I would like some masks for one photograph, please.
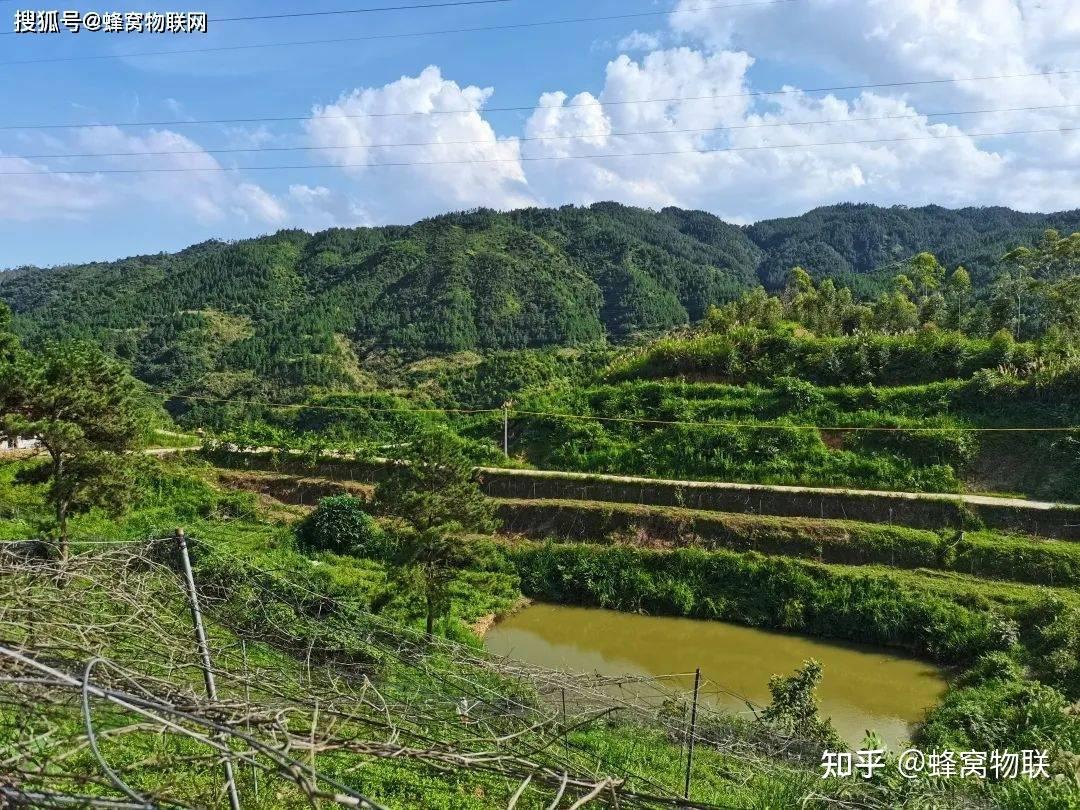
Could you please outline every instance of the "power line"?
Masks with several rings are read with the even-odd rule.
[[[1068,104],[905,114],[802,121],[782,121],[712,127],[581,133],[573,135],[527,136],[514,138],[518,142],[557,141],[575,140],[599,137],[621,137],[720,132],[734,130],[823,125],[987,114],[1040,111],[1080,107],[1080,103]],[[265,146],[217,148],[181,150],[77,153],[51,153],[14,155],[0,154],[0,160],[20,160],[188,155],[311,151],[436,146],[494,144],[496,141],[473,139],[386,143],[271,147]]]
[[[295,404],[283,403],[262,403],[252,400],[246,400],[188,395],[171,394],[159,391],[151,391],[152,394],[168,399],[175,399],[212,402],[226,404],[261,405],[286,409],[303,409],[364,412],[388,412],[442,414],[469,414],[502,413],[503,408],[491,409],[436,408],[402,408],[379,406],[339,406],[299,403]]]
[[[425,4],[417,4],[320,11],[294,12],[274,14],[216,18],[211,17],[209,22],[213,24],[297,18],[306,17],[319,17],[341,15],[353,15],[371,13],[408,10],[439,9],[449,7],[491,5],[512,2],[512,0],[448,0],[444,2]],[[21,35],[20,32],[12,31],[0,32],[0,35]],[[7,2],[10,0],[0,0],[0,2]]]
[[[216,18],[210,18],[209,22],[213,24],[229,22],[286,19],[305,17],[320,17],[342,15],[350,15],[381,12],[464,6],[489,5],[507,3],[513,0],[449,0],[451,1],[426,4],[417,4],[336,10],[293,12],[274,14]]]
[[[546,109],[560,110],[599,107],[612,107],[656,103],[679,103],[695,101],[737,99],[862,90],[925,86],[957,83],[1071,75],[1080,74],[1080,68],[1027,73],[987,75],[982,76],[826,86],[811,88],[790,88],[723,94],[712,94],[619,100],[578,102],[556,106],[536,104],[441,110],[398,112],[373,112],[346,115],[324,116],[323,120],[382,118],[502,112],[527,112]],[[176,126],[215,124],[270,123],[310,120],[311,113],[302,115],[282,116],[257,116],[233,118],[85,123],[81,124],[16,124],[0,125],[0,131],[15,130],[72,129],[111,127]]]
[[[520,156],[509,158],[481,158],[473,159],[363,163],[290,164],[269,166],[151,167],[147,168],[52,170],[0,172],[0,176],[89,175],[123,174],[297,170],[355,168],[393,168],[450,165],[472,165],[573,160],[589,160],[731,153],[780,149],[799,149],[836,146],[848,146],[965,138],[1001,137],[1054,133],[1061,134],[1080,131],[1080,127],[1060,127],[1054,128],[971,133],[964,132],[941,135],[867,139],[796,144],[778,144],[637,152],[547,156]]]
[[[609,417],[586,414],[532,411],[508,408],[511,415],[555,418],[574,420],[671,426],[768,430],[794,430],[834,432],[995,432],[1016,433],[1069,432],[1080,431],[1080,426],[1036,427],[969,427],[965,426],[933,427],[846,426],[735,422],[707,422],[687,420],[668,420],[632,417]],[[474,409],[402,408],[265,402],[251,400],[175,394],[152,390],[155,395],[168,399],[296,410],[327,410],[331,411],[466,414],[503,413],[504,408]]]
[[[112,54],[101,54],[65,57],[51,57],[0,62],[0,66],[4,66],[117,59],[250,50],[268,48],[333,44],[423,37],[465,33],[477,33],[507,30],[517,30],[560,25],[611,21],[673,15],[676,11],[654,11],[589,17],[565,18],[552,20],[433,30],[428,31],[376,34],[353,37],[344,37],[224,46],[211,46],[199,48]],[[689,11],[775,5],[799,2],[803,0],[757,0],[749,2],[718,4],[711,4],[685,9]]]

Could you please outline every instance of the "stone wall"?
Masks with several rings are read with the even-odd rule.
[[[956,495],[897,493],[705,482],[669,481],[629,477],[484,468],[480,472],[483,491],[492,497],[561,500],[607,501],[736,513],[849,520],[929,529],[982,527],[1054,538],[1080,539],[1080,507]]]

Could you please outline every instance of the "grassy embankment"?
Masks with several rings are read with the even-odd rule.
[[[967,428],[1064,427],[1080,423],[1074,373],[1036,356],[1034,346],[1001,340],[976,340],[934,331],[913,335],[830,338],[742,330],[729,334],[666,338],[618,354],[606,365],[582,365],[575,357],[524,351],[477,359],[463,366],[449,358],[428,358],[387,375],[380,390],[361,393],[312,393],[305,401],[313,408],[178,402],[184,423],[216,430],[255,446],[356,449],[363,455],[384,455],[423,429],[451,430],[464,437],[473,460],[480,465],[501,465],[502,402],[513,399],[510,427],[511,465],[547,469],[671,478],[909,491],[998,493],[1066,502],[1080,498],[1080,466],[1073,432],[1023,433],[972,432]],[[489,413],[430,413],[427,408],[495,408]],[[890,428],[870,431],[844,428]]]
[[[965,428],[1060,427],[1080,423],[1072,379],[1054,376],[1049,364],[1036,364],[1032,345],[962,338],[952,334],[828,338],[772,334],[748,330],[731,334],[665,339],[622,354],[605,370],[584,383],[542,386],[515,398],[519,410],[597,417],[599,421],[525,415],[514,418],[512,444],[522,459],[540,468],[672,478],[910,491],[993,492],[1069,502],[1080,497],[1080,471],[1072,433],[1031,434],[972,432]],[[490,419],[459,420],[463,430],[475,438],[495,435]],[[841,430],[860,427],[893,428],[873,431]]]
[[[379,561],[323,554],[311,559],[296,552],[286,506],[269,511],[251,494],[220,491],[211,484],[215,472],[186,459],[162,463],[124,517],[110,519],[95,511],[73,520],[73,552],[79,556],[101,553],[100,540],[135,541],[168,535],[175,525],[184,525],[192,539],[196,578],[205,593],[215,664],[223,674],[254,670],[277,697],[323,694],[332,687],[337,699],[354,707],[366,688],[350,676],[350,667],[361,666],[402,728],[437,737],[448,734],[446,723],[426,722],[407,708],[417,701],[453,707],[462,696],[449,683],[478,682],[542,706],[527,680],[505,680],[438,651],[418,662],[395,659],[371,642],[373,632],[389,620],[403,638],[421,623],[422,606],[392,579],[397,572]],[[63,590],[48,578],[29,576],[19,602],[41,606],[37,622],[69,628],[79,650],[81,622],[107,628],[93,652],[149,676],[165,661],[171,677],[182,672],[177,690],[198,693],[201,687],[193,662],[186,609],[174,574],[150,568],[119,584],[83,585],[79,575]],[[463,768],[444,773],[424,765],[329,753],[316,757],[312,764],[392,807],[481,808],[504,806],[517,784]],[[754,730],[736,722],[726,733],[739,735],[752,747],[735,756],[702,745],[695,769],[696,800],[741,807],[792,805],[808,794],[849,795],[853,787],[821,783],[813,765],[771,760],[753,754]],[[572,731],[567,742],[574,759],[604,774],[647,774],[648,786],[680,791],[684,749],[660,725],[613,718]],[[157,790],[198,803],[212,802],[221,783],[218,769],[198,766],[198,745],[127,731],[101,740],[109,762],[126,773],[136,790]],[[499,554],[477,547],[474,570],[464,571],[453,592],[453,615],[441,631],[476,646],[466,626],[482,614],[507,609],[519,595],[517,575]],[[0,463],[0,541],[32,538],[47,519],[40,485],[15,483],[28,464]],[[240,769],[240,785],[247,806],[274,808],[296,806],[301,794],[285,785],[264,783],[257,803],[248,769]],[[58,711],[50,715],[56,744],[82,733],[78,713]],[[84,748],[49,773],[96,775],[99,766]],[[98,731],[124,726],[128,719],[105,708],[97,712]],[[15,739],[24,730],[18,718],[6,710],[0,714],[0,732]],[[242,683],[223,675],[222,699],[241,698]],[[522,807],[543,807],[552,797],[526,793]],[[157,648],[163,627],[175,634],[175,647]],[[63,782],[45,774],[24,786],[57,786]],[[132,621],[131,584],[137,583],[139,618]],[[508,745],[529,751],[531,737],[527,735]],[[295,717],[300,726],[311,721],[310,706]],[[248,662],[241,661],[237,641],[246,638]],[[46,605],[64,616],[49,617]],[[42,758],[52,749],[42,741]],[[366,612],[378,604],[379,616]]]
[[[490,566],[505,560],[520,577],[523,593],[538,599],[652,613],[722,620],[904,648],[957,668],[951,692],[923,725],[923,743],[990,747],[1037,742],[1068,753],[1080,745],[1080,728],[1065,707],[1077,694],[1076,633],[1080,611],[1076,587],[1080,544],[984,531],[931,531],[846,521],[771,517],[623,504],[502,499],[498,503],[508,534],[492,541],[478,541],[477,556]]]

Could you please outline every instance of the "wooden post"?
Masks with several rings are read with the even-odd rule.
[[[504,456],[509,459],[509,415],[510,409],[514,404],[513,400],[507,400],[503,405],[503,442]]]
[[[690,799],[691,778],[696,734],[696,718],[697,712],[700,681],[700,667],[695,670],[695,677],[688,743],[688,749],[684,791],[684,799]]]
[[[245,683],[245,696],[246,702],[250,704],[251,697],[250,692],[250,678],[246,642],[242,637],[241,644]],[[258,766],[253,760],[251,766],[253,786],[254,798],[257,803],[258,800]],[[246,721],[247,730],[250,734],[250,719]]]
[[[177,528],[176,537],[178,542],[184,577],[193,623],[197,645],[199,649],[207,694],[210,699],[216,701],[217,693],[208,643],[202,619],[185,535],[182,528]],[[226,789],[231,810],[241,810],[231,759],[227,756],[223,763],[226,782]]]
[[[566,692],[565,687],[561,687],[561,700],[562,706],[561,710],[562,716],[562,732],[564,752],[564,756],[568,756],[567,718],[566,707]]]

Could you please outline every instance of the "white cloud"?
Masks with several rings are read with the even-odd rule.
[[[564,162],[539,162],[529,166],[529,182],[550,203],[612,199],[650,206],[679,205],[727,212],[735,218],[754,218],[789,213],[829,201],[845,199],[966,204],[975,201],[983,184],[998,179],[1006,162],[1004,156],[983,149],[951,125],[931,122],[904,101],[868,93],[850,101],[833,97],[815,98],[796,91],[778,98],[767,113],[751,110],[747,73],[753,61],[746,53],[725,51],[709,54],[681,48],[650,53],[638,63],[623,55],[609,64],[601,105],[584,106],[592,97],[583,94],[568,102],[564,93],[547,94],[528,123],[527,136],[543,135],[545,140],[527,142],[527,156],[576,157]],[[770,148],[843,141],[887,141],[893,142],[807,148]],[[608,133],[604,138],[551,140],[558,136],[586,131]],[[651,157],[593,158],[593,154],[635,154],[652,153]],[[621,102],[656,98],[686,100],[647,104],[625,104]],[[843,125],[801,126],[795,122],[839,120]],[[623,135],[642,130],[649,135]]]
[[[48,167],[40,163],[0,154],[0,171],[10,173],[0,181],[0,221],[29,222],[42,219],[68,220],[85,218],[110,201],[112,196],[98,177],[67,174],[48,174],[40,176],[21,175],[16,173],[47,171]]]
[[[295,183],[275,193],[235,172],[219,171],[87,176],[57,174],[0,185],[0,219],[87,218],[99,209],[148,204],[171,214],[180,210],[200,224],[297,225],[313,228],[409,221],[451,209],[485,206],[500,208],[613,199],[646,206],[676,205],[709,209],[737,222],[797,213],[811,206],[847,200],[883,203],[1002,204],[1033,210],[1075,207],[1080,196],[1080,136],[1051,134],[988,138],[964,134],[1080,125],[1080,73],[1001,81],[951,82],[962,77],[1075,69],[1080,46],[1080,4],[1073,0],[819,0],[732,9],[707,8],[697,0],[680,0],[668,31],[631,31],[617,43],[621,53],[607,63],[601,89],[548,88],[518,135],[500,134],[484,114],[494,89],[458,83],[433,66],[379,87],[359,87],[312,111],[301,133],[316,162],[339,166],[337,177]],[[35,133],[34,151],[186,151],[188,155],[102,159],[94,165],[221,169],[221,163],[188,138],[166,130],[135,135],[103,126],[61,137]],[[881,83],[908,80],[922,84],[823,94],[791,86],[778,95],[758,75],[814,76],[811,85]],[[282,127],[222,130],[229,146],[295,145]],[[939,117],[926,113],[1065,104],[1076,107]],[[40,167],[58,171],[78,164],[43,160]]]
[[[731,33],[696,20],[706,45],[652,50],[636,59],[624,53],[609,62],[600,93],[554,90],[541,94],[520,138],[499,138],[482,112],[492,90],[460,86],[433,67],[380,88],[359,89],[316,111],[306,126],[311,142],[350,177],[347,195],[293,191],[293,201],[320,222],[404,221],[446,210],[482,205],[503,208],[529,204],[558,205],[611,199],[651,207],[670,205],[708,209],[738,222],[797,213],[810,207],[840,201],[949,205],[1004,204],[1033,209],[1074,207],[1080,185],[1080,145],[1056,135],[987,139],[967,136],[970,120],[927,116],[914,98],[883,88],[848,97],[810,93],[789,86],[784,94],[761,96],[749,77],[756,56],[718,44]],[[880,6],[888,12],[840,27],[866,27],[868,39],[885,37],[893,28],[891,7]],[[933,76],[948,55],[927,56],[916,75]],[[985,116],[974,131],[997,131],[1018,125]],[[1061,123],[1061,111],[1056,109],[1023,128]],[[371,163],[421,163],[396,169],[373,169]],[[848,0],[806,0],[839,8]],[[385,147],[394,142],[426,145],[403,148]]]
[[[178,153],[139,157],[118,157],[96,159],[108,167],[125,168],[151,167],[162,171],[108,176],[115,194],[166,207],[171,211],[185,211],[202,224],[213,224],[230,220],[279,225],[287,219],[287,212],[273,196],[260,187],[223,168],[216,158],[201,149],[198,144],[183,135],[167,130],[154,130],[142,135],[132,135],[112,126],[80,129],[75,138],[76,151],[97,152],[137,152]]]
[[[185,214],[204,226],[235,222],[263,225],[280,225],[288,219],[288,211],[270,192],[232,172],[222,170],[221,163],[188,138],[172,131],[159,130],[140,135],[129,134],[116,127],[89,127],[76,130],[69,139],[42,137],[37,145],[62,153],[109,153],[115,156],[93,158],[93,165],[106,171],[99,174],[67,174],[64,170],[84,167],[87,160],[53,159],[34,162],[5,160],[3,170],[49,172],[41,176],[11,176],[0,187],[0,218],[26,221],[89,216],[101,210],[151,204],[171,216]],[[143,173],[125,171],[143,167],[166,170]],[[172,153],[137,157],[117,153]],[[115,174],[106,173],[112,169],[124,170]]]
[[[414,219],[451,208],[463,208],[481,205],[508,208],[534,203],[527,186],[517,138],[500,138],[482,115],[482,108],[492,94],[492,88],[464,87],[442,77],[440,69],[432,65],[413,78],[407,76],[380,88],[355,89],[332,104],[317,107],[305,125],[311,146],[323,149],[323,158],[340,166],[356,183],[366,206],[380,221]],[[410,164],[388,168],[372,168],[376,164]],[[404,147],[387,147],[393,143],[418,144]]]
[[[311,186],[304,184],[294,184],[289,187],[290,210],[293,214],[293,224],[311,230],[320,230],[332,227],[350,227],[370,225],[374,224],[366,210],[356,201],[343,192],[331,189],[325,186]]]
[[[654,32],[643,32],[636,30],[620,39],[616,47],[621,51],[648,51],[657,50],[661,45],[661,38],[659,34]]]
[[[177,118],[190,118],[186,111],[183,103],[175,98],[169,97],[164,99],[163,104],[168,111]]]
[[[1057,68],[1076,68],[1075,56],[1080,46],[1080,5],[1073,0],[816,0],[746,8],[736,15],[721,9],[710,9],[693,0],[681,0],[670,20],[674,32],[712,49],[738,47],[788,66],[831,70],[836,76],[874,82],[946,79],[1053,71]],[[1080,74],[1065,76],[967,82],[895,89],[925,100],[958,100],[990,102],[995,106],[1049,104],[1080,100]]]
[[[831,72],[841,83],[924,82],[874,90],[877,95],[899,99],[912,112],[970,111],[1059,105],[1057,109],[1016,109],[984,114],[930,117],[930,121],[950,123],[949,129],[881,121],[831,127],[835,138],[891,137],[899,128],[913,137],[920,128],[931,134],[985,133],[1080,127],[1080,74],[1075,57],[1080,51],[1080,4],[1071,0],[803,0],[798,3],[747,9],[736,18],[719,10],[702,8],[692,0],[681,0],[671,22],[674,32],[711,50],[738,46],[793,73],[808,67]],[[872,159],[863,148],[852,149],[867,182],[856,198],[876,201],[999,204],[1041,210],[1074,207],[1080,196],[1080,139],[1076,135],[1039,133],[1002,138],[956,138],[946,141],[875,146]],[[769,96],[761,104],[781,117],[794,111],[782,96]],[[1056,72],[1060,74],[980,81],[951,81],[968,77]],[[852,104],[866,107],[867,93]],[[784,132],[786,137],[799,138],[798,131]],[[806,129],[824,134],[824,126]],[[893,169],[883,158],[893,155]]]

